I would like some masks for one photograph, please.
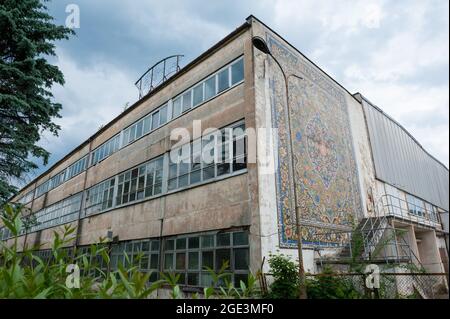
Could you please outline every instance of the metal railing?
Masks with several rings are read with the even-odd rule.
[[[135,84],[139,91],[139,98],[141,98],[148,93],[153,90],[164,82],[180,70],[180,60],[184,55],[172,55],[161,60],[156,63],[151,67],[137,80]]]
[[[421,225],[428,226],[434,228],[441,228],[442,226],[439,220],[438,214],[433,212],[429,213],[425,208],[421,214],[414,213],[414,209],[410,209],[411,204],[404,199],[391,195],[384,194],[380,198],[375,208],[375,217],[386,216],[392,217],[409,221],[414,222]]]

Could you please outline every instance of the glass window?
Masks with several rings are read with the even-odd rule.
[[[248,233],[246,232],[237,232],[233,233],[233,245],[236,246],[244,245],[248,245]]]
[[[156,129],[159,125],[159,111],[154,113],[153,112],[152,119],[152,130]]]
[[[199,270],[199,252],[197,251],[193,252],[189,252],[188,257],[189,258],[188,265],[188,269],[191,270]]]
[[[140,138],[142,136],[143,132],[143,122],[142,120],[140,121],[136,124],[136,139]]]
[[[213,97],[216,93],[216,76],[212,76],[212,77],[206,80],[205,83],[205,93],[204,100],[207,100]]]
[[[190,109],[192,104],[191,97],[191,92],[190,90],[183,94],[183,106],[182,111],[185,112]]]
[[[180,115],[182,111],[181,98],[181,96],[180,96],[173,100],[173,118],[174,118]]]
[[[234,249],[234,268],[238,270],[248,270],[249,268],[249,252],[247,248],[242,248],[244,249]]]
[[[218,234],[217,235],[217,246],[230,246],[230,233],[220,233]]]
[[[194,86],[193,93],[193,105],[195,106],[203,102],[203,83],[200,83],[200,84],[195,87]]]
[[[151,126],[151,115],[149,115],[144,118],[143,131],[145,135],[147,133],[150,132]]]
[[[165,106],[161,107],[159,114],[160,112],[160,125],[162,125],[166,123],[167,121],[167,105],[163,105]]]
[[[232,79],[232,83],[231,84],[233,85],[243,80],[244,78],[244,63],[243,58],[241,58],[231,66]]]
[[[229,69],[227,68],[218,73],[218,93],[219,93],[229,88]]]

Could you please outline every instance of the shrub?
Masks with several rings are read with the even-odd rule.
[[[276,299],[291,299],[298,298],[299,289],[298,270],[298,265],[293,261],[289,257],[282,254],[278,255],[274,255],[270,254],[268,262],[270,267],[270,272],[274,279],[269,288],[269,291],[266,297]]]

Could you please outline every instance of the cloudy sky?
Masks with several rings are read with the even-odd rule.
[[[173,54],[184,54],[183,66],[244,22],[248,15],[253,14],[270,26],[338,81],[351,92],[360,92],[406,127],[428,151],[448,166],[449,156],[449,0],[384,1],[380,0],[296,0],[277,1],[271,0],[185,1],[58,0],[54,0],[47,5],[57,24],[63,24],[68,14],[65,10],[68,4],[77,4],[80,10],[80,28],[76,30],[77,35],[69,40],[57,43],[57,59],[52,60],[65,74],[66,86],[54,88],[55,98],[63,104],[62,118],[57,121],[62,127],[59,137],[45,136],[41,142],[52,154],[49,165],[55,162],[120,113],[126,104],[135,102],[139,94],[133,84],[149,66],[163,57]],[[30,178],[45,170],[42,165]]]

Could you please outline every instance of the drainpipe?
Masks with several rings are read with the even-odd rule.
[[[84,206],[86,193],[85,187],[86,188],[87,179],[88,171],[90,167],[91,156],[92,144],[92,138],[89,138],[88,157],[87,166],[85,172],[83,183],[82,194],[80,208],[78,215],[77,222],[76,235],[73,247],[74,252],[74,254],[79,245],[79,239],[81,235],[81,229],[80,224],[82,212],[84,210]]]

